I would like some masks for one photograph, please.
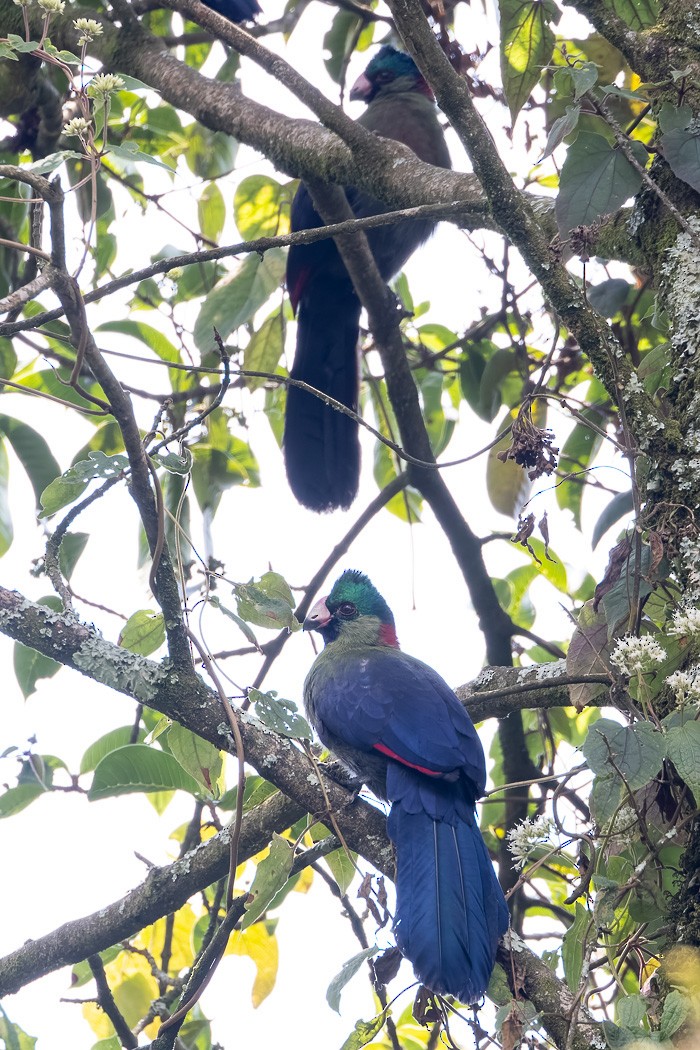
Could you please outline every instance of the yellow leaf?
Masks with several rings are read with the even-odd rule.
[[[301,870],[294,888],[294,892],[305,893],[309,890],[312,884],[314,873],[312,868],[309,866]]]
[[[259,922],[243,931],[234,931],[227,946],[226,954],[244,955],[250,957],[256,967],[256,974],[251,997],[254,1008],[258,1007],[271,992],[275,985],[279,961],[278,944],[275,936],[269,933],[264,922]]]
[[[152,1002],[159,994],[158,984],[152,975],[148,961],[142,956],[123,950],[114,960],[105,966],[106,977],[116,1003],[129,1026],[133,1028],[148,1011]],[[112,1024],[100,1008],[95,1003],[86,1003],[83,1007],[83,1015],[98,1038],[107,1038],[113,1034]]]
[[[169,964],[169,971],[177,973],[192,964],[193,960],[192,935],[197,918],[191,906],[186,903],[175,915],[173,926],[171,946],[171,956]],[[147,949],[159,962],[162,957],[166,926],[166,918],[159,920],[154,924],[144,929],[134,941],[135,945]]]

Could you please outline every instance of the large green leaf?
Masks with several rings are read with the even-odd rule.
[[[91,744],[83,754],[80,765],[80,774],[91,772],[107,754],[132,742],[133,726],[128,725],[116,728],[106,733]],[[146,734],[142,727],[138,732],[139,744]]]
[[[129,744],[108,753],[97,765],[88,797],[92,801],[128,793],[139,792],[147,793],[180,790],[196,795],[200,794],[200,788],[195,779],[189,775],[172,755],[142,744]]]
[[[205,187],[198,201],[198,216],[202,235],[216,243],[222,231],[226,216],[226,205],[221,191],[215,182],[209,182]]]
[[[625,201],[636,193],[642,182],[642,177],[619,148],[612,145],[601,135],[581,130],[576,140],[569,148],[560,176],[560,189],[556,201],[556,215],[560,230],[566,236],[577,225],[589,225],[623,205]],[[640,142],[631,141],[630,145],[638,162],[644,167],[649,154]]]
[[[252,175],[242,181],[237,188],[234,197],[234,218],[238,229],[244,239],[248,240],[285,234],[289,229],[289,204],[291,200],[291,184],[283,185],[277,180],[265,175]]]
[[[256,254],[248,255],[239,269],[222,279],[205,299],[194,327],[194,340],[201,351],[208,351],[213,344],[213,332],[214,326],[224,340],[238,327],[251,320],[256,312],[282,283],[285,269],[285,253],[280,249],[270,249],[262,258]]]
[[[575,907],[575,919],[564,936],[562,944],[562,959],[566,981],[571,991],[576,991],[581,977],[585,947],[587,939],[591,934],[592,923],[591,916],[581,903],[577,901]]]
[[[630,789],[635,790],[645,786],[659,771],[666,752],[665,736],[646,722],[638,722],[629,727],[605,718],[601,718],[592,725],[582,748],[583,753],[591,769],[597,774],[608,776],[616,774],[622,776]]]
[[[254,333],[244,351],[243,365],[244,371],[255,371],[273,373],[277,367],[284,347],[285,320],[282,308],[275,310],[263,323],[261,327]],[[265,384],[266,378],[250,376],[245,379],[246,385],[250,390],[254,390]]]
[[[118,644],[132,652],[143,656],[147,656],[156,651],[165,641],[165,624],[163,614],[154,612],[150,610],[139,610],[131,615],[120,632]]]
[[[660,147],[664,157],[676,176],[691,186],[697,191],[700,191],[700,132],[676,128],[663,135],[660,141]]]
[[[60,467],[47,442],[41,434],[23,422],[5,415],[0,415],[0,432],[4,433],[10,442],[15,453],[25,469],[34,490],[37,507],[39,507],[41,494],[48,484],[61,473]]]
[[[552,55],[555,39],[550,23],[559,19],[556,5],[550,0],[498,0],[501,19],[501,69],[504,89],[513,122],[540,78],[544,67],[548,65]]]
[[[172,723],[167,732],[167,743],[173,755],[186,772],[192,776],[201,786],[205,792],[214,798],[218,798],[222,791],[223,755],[213,744],[177,723]]]
[[[269,855],[258,864],[255,877],[251,886],[244,916],[241,921],[241,929],[245,929],[259,919],[270,904],[285,885],[290,875],[294,854],[293,846],[289,841],[275,833],[271,842]]]
[[[13,537],[13,529],[10,506],[8,486],[9,476],[9,460],[4,443],[0,439],[0,557],[6,553],[12,543]]]
[[[605,0],[604,6],[608,7],[614,11],[628,29],[634,31],[640,30],[655,24],[658,18],[659,7],[657,0]]]
[[[696,803],[700,804],[700,721],[689,721],[683,725],[669,729],[667,733],[667,756],[674,764],[679,774],[689,787],[696,799]]]
[[[342,990],[362,967],[366,961],[378,953],[378,948],[374,946],[362,950],[344,963],[340,971],[333,979],[327,989],[326,998],[328,1004],[335,1012],[340,1013],[340,998]]]

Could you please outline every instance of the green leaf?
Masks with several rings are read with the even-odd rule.
[[[381,1030],[386,1022],[387,1015],[387,1011],[384,1011],[369,1021],[358,1020],[355,1024],[354,1030],[343,1043],[340,1050],[358,1050],[370,1043]]]
[[[298,714],[296,705],[291,701],[278,697],[275,691],[262,692],[252,687],[248,693],[249,697],[255,704],[256,714],[265,725],[282,735],[292,738],[311,740],[312,736],[311,728],[305,718]]]
[[[256,874],[251,886],[244,916],[241,921],[241,929],[245,930],[260,918],[273,900],[286,884],[290,874],[294,855],[292,843],[277,834],[273,834],[269,855],[258,864]]]
[[[61,664],[32,648],[26,646],[17,641],[14,645],[14,668],[17,680],[25,699],[34,692],[39,679],[53,677],[60,668]],[[60,599],[55,595],[50,595],[40,599],[38,603],[58,612],[62,611],[62,605]]]
[[[637,31],[653,25],[657,22],[659,9],[657,0],[605,0],[605,6],[610,8],[622,21],[627,28],[632,31]]]
[[[616,1000],[616,1015],[617,1019],[622,1026],[627,1029],[632,1029],[639,1028],[643,1019],[646,1015],[647,1005],[646,1001],[643,996],[638,993],[633,995],[622,996]]]
[[[9,339],[0,338],[0,378],[10,378],[13,376],[17,366],[17,355]]]
[[[277,180],[265,175],[253,175],[243,180],[236,189],[234,200],[234,220],[241,235],[246,241],[285,234],[289,229],[289,213],[285,206],[290,202],[292,185],[284,186]]]
[[[10,506],[8,486],[9,476],[9,459],[4,442],[0,441],[0,558],[6,553],[12,544],[13,536],[13,529]]]
[[[541,157],[538,163],[540,163],[550,156],[566,137],[574,131],[578,124],[581,111],[580,105],[566,106],[565,114],[557,118],[552,125],[549,132],[544,152]]]
[[[110,752],[97,765],[88,797],[92,801],[133,792],[157,792],[181,790],[197,796],[201,793],[196,780],[186,773],[178,761],[170,754],[142,744],[130,744]]]
[[[563,473],[577,475],[590,466],[602,444],[603,438],[596,430],[582,422],[577,422],[563,445],[559,459],[559,470]],[[562,509],[571,510],[577,528],[581,529],[581,515],[583,492],[585,483],[581,477],[575,476],[559,485],[556,491],[557,502]],[[580,413],[582,420],[589,420],[600,428],[601,424],[601,413],[594,408],[583,408]]]
[[[106,479],[116,476],[130,468],[128,458],[124,455],[106,456],[102,451],[91,451],[87,460],[82,460],[76,463],[49,484],[41,494],[42,517],[47,517],[75,500],[84,490],[89,480],[100,478]]]
[[[238,613],[245,620],[258,626],[279,629],[285,627],[292,631],[299,630],[301,626],[294,616],[295,603],[291,590],[282,576],[271,571],[264,574],[257,583],[234,585],[234,591],[238,605]]]
[[[187,138],[187,148],[184,154],[185,161],[192,172],[202,180],[213,180],[229,174],[234,169],[238,148],[238,142],[225,132],[214,132],[200,124],[193,124]]]
[[[612,498],[599,517],[592,531],[591,542],[592,550],[596,547],[603,535],[622,518],[632,513],[634,509],[633,493],[629,490],[621,492]]]
[[[571,991],[576,991],[580,982],[586,941],[591,931],[591,916],[581,903],[577,901],[575,907],[575,919],[563,937],[562,948],[562,960],[566,981]]]
[[[10,1020],[0,1004],[0,1040],[4,1041],[5,1050],[34,1050],[37,1039],[26,1034],[20,1026],[10,1021]]]
[[[273,374],[280,360],[284,345],[285,322],[282,309],[277,309],[267,318],[259,329],[254,333],[244,351],[243,364],[244,371],[259,371]],[[245,378],[246,386],[252,391],[265,384],[266,378],[250,376]]]
[[[489,449],[486,470],[486,486],[489,499],[495,510],[511,518],[516,516],[529,496],[532,486],[526,471],[511,459],[504,462],[498,459],[498,453],[508,448],[512,439],[507,433],[496,445]],[[511,420],[514,414],[510,414],[501,419],[496,429],[500,432]]]
[[[90,537],[89,533],[73,533],[69,532],[64,535],[61,543],[59,553],[59,564],[61,572],[66,579],[70,579],[77,564],[85,548]]]
[[[608,634],[611,639],[618,628],[626,623],[629,617],[631,599],[635,591],[636,551],[634,547],[618,568],[619,574],[612,587],[605,592],[602,598],[602,605],[608,626]],[[648,544],[642,544],[638,588],[639,597],[643,599],[653,591],[652,582],[649,578],[651,571],[651,551]],[[653,578],[658,578],[659,571],[658,567]]]
[[[589,286],[587,290],[587,298],[593,308],[604,317],[611,318],[615,316],[624,305],[633,286],[627,280],[620,278],[613,278],[593,286]]]
[[[81,758],[80,771],[81,775],[92,771],[106,755],[115,750],[131,743],[133,731],[133,726],[123,726],[114,729],[101,736],[88,747]],[[138,742],[140,743],[145,736],[145,731],[141,726],[138,731]]]
[[[663,1041],[669,1040],[686,1021],[693,1008],[693,1000],[685,996],[677,989],[672,989],[665,998],[660,1026],[660,1036]]]
[[[619,807],[622,800],[625,785],[617,773],[606,776],[595,776],[589,800],[590,809],[594,820],[599,829],[604,830],[612,819]]]
[[[357,45],[358,34],[362,27],[363,22],[358,14],[351,10],[340,9],[335,12],[330,28],[323,37],[323,51],[328,57],[324,58],[324,64],[329,75],[335,83],[340,83],[342,77],[346,72],[348,59]]]
[[[518,359],[513,349],[509,348],[496,348],[486,362],[481,379],[479,400],[478,415],[487,422],[492,421],[502,404],[502,391],[504,383],[511,374],[520,375],[520,367]]]
[[[217,595],[210,595],[208,599],[210,605],[220,611],[237,625],[250,643],[259,651],[262,651],[254,633],[246,621],[222,604]]]
[[[59,465],[44,437],[30,426],[14,418],[0,414],[0,431],[6,435],[26,472],[34,490],[37,507],[39,507],[41,494],[48,484],[61,473]]]
[[[667,100],[662,103],[658,116],[658,121],[661,132],[666,133],[678,129],[683,130],[687,128],[693,117],[693,111],[691,107],[685,104],[678,106]]]
[[[213,744],[174,721],[167,730],[167,744],[172,754],[184,769],[188,773],[203,787],[207,794],[216,799],[221,795],[223,788],[223,755]]]
[[[689,721],[683,725],[668,729],[666,734],[667,750],[667,756],[674,764],[679,774],[686,783],[694,795],[696,802],[700,801],[700,721]]]
[[[572,83],[574,94],[574,100],[577,101],[598,82],[599,72],[597,65],[592,60],[568,67],[567,71]]]
[[[675,370],[670,358],[670,345],[666,342],[662,342],[647,352],[642,359],[637,369],[637,375],[643,381],[646,392],[653,396],[658,390],[666,390],[670,389],[673,375]]]
[[[108,146],[107,157],[110,158],[114,156],[122,160],[130,163],[141,162],[164,169],[170,173],[172,170],[169,166],[156,157],[139,149],[136,143],[125,139],[119,146],[110,142]]]
[[[616,210],[637,192],[642,182],[641,175],[630,163],[620,149],[613,146],[601,135],[581,130],[576,140],[569,148],[560,176],[560,189],[556,201],[556,215],[560,230],[566,236],[577,225],[589,225],[598,219]],[[639,163],[644,167],[649,154],[640,142],[631,141],[630,145]]]
[[[324,859],[330,870],[337,884],[341,894],[345,894],[349,888],[357,872],[356,858],[358,854],[351,852],[349,856],[345,848],[339,848],[326,856]],[[314,842],[322,841],[334,833],[323,824],[316,824],[309,831]]]
[[[605,776],[621,775],[631,790],[636,790],[646,785],[659,771],[666,753],[666,741],[664,735],[646,722],[637,722],[629,727],[602,717],[591,726],[582,748],[583,753],[591,769],[597,774]]]
[[[37,798],[46,793],[46,789],[43,785],[37,782],[20,784],[7,790],[0,795],[0,819],[11,816],[21,811]]]
[[[215,182],[210,182],[206,186],[198,201],[198,216],[202,235],[216,243],[222,231],[226,216],[226,206],[221,191]]]
[[[340,1014],[340,999],[343,989],[361,968],[366,961],[376,955],[379,949],[375,946],[364,949],[345,962],[340,971],[333,979],[329,985],[326,994],[326,999],[330,1008]]]
[[[226,434],[220,447],[206,444],[192,446],[193,459],[192,480],[197,501],[201,509],[215,511],[219,504],[222,495],[229,487],[240,484],[255,486],[259,484],[257,463],[249,446],[234,435]]]
[[[662,154],[676,176],[700,192],[700,132],[691,132],[678,127],[662,135],[659,145]]]
[[[213,344],[213,327],[217,329],[223,340],[227,338],[232,332],[243,324],[251,320],[256,312],[282,283],[285,269],[285,253],[280,249],[270,249],[262,259],[257,253],[249,255],[237,271],[221,280],[205,299],[194,327],[194,337],[197,348],[207,352]]]
[[[165,625],[163,613],[155,613],[150,610],[139,610],[130,616],[120,633],[118,644],[132,652],[143,656],[147,656],[156,651],[165,641]]]
[[[547,0],[499,0],[501,23],[501,73],[506,97],[513,123],[541,76],[543,68],[551,61],[555,38],[549,23],[558,19],[557,7]]]

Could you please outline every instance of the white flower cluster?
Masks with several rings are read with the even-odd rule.
[[[102,24],[93,19],[85,18],[79,18],[73,21],[74,27],[82,34],[78,42],[81,46],[90,42],[96,37],[101,35],[103,31]]]
[[[63,134],[70,136],[78,136],[83,137],[85,133],[90,127],[90,122],[81,117],[75,117],[65,124],[63,128]]]
[[[122,88],[126,85],[124,81],[119,75],[107,73],[105,74],[98,74],[94,76],[88,88],[88,93],[93,96],[104,98],[109,95],[114,91]]]
[[[697,637],[700,633],[700,609],[690,606],[676,610],[671,624],[668,628],[668,633],[674,635],[685,637]]]
[[[677,671],[667,677],[665,681],[674,694],[677,702],[696,702],[700,701],[700,665],[689,666],[685,671]]]
[[[64,0],[38,0],[38,4],[41,9],[48,14],[62,14],[65,9],[65,4]]]
[[[617,667],[620,672],[630,677],[642,672],[652,670],[654,664],[663,662],[667,655],[662,646],[649,635],[641,637],[630,635],[617,640],[616,646],[610,657],[611,662]]]
[[[507,832],[508,847],[516,866],[522,869],[525,865],[533,850],[539,847],[550,845],[551,837],[555,829],[554,821],[548,816],[540,816],[530,820],[525,819]]]

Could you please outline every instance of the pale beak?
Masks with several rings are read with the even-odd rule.
[[[305,619],[303,625],[303,631],[320,630],[324,628],[330,621],[332,617],[326,605],[327,596],[324,596],[314,605]]]

